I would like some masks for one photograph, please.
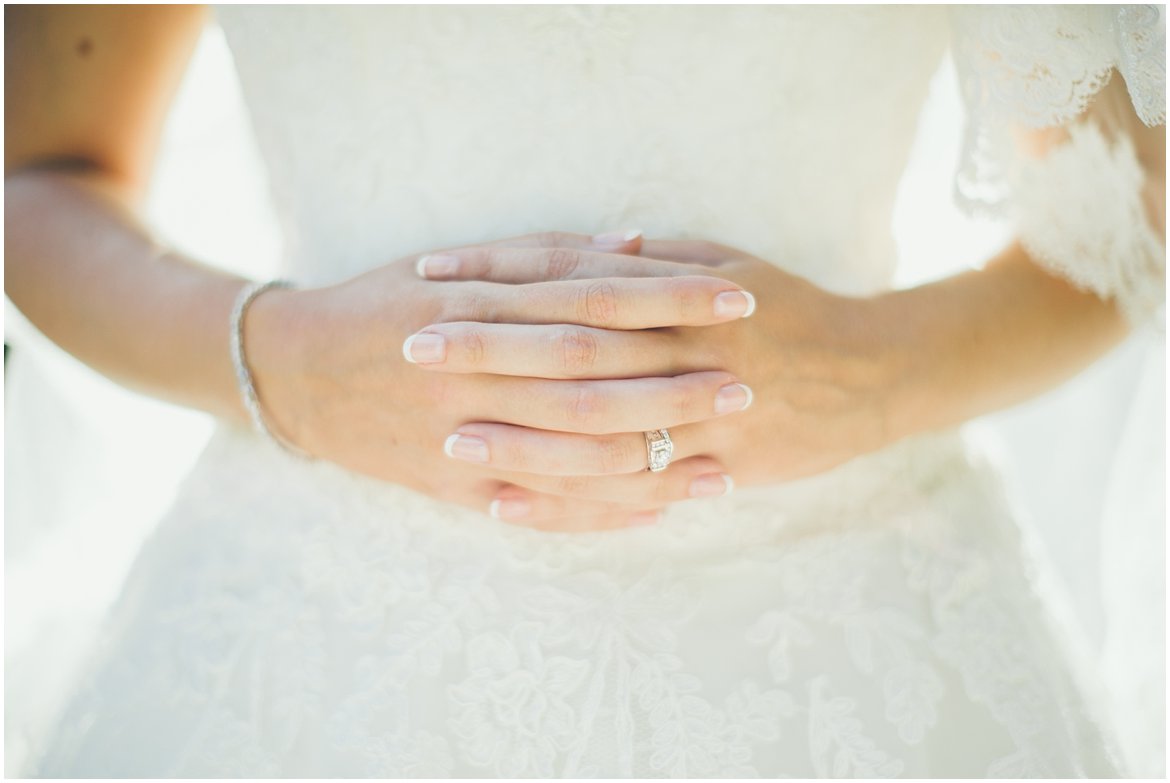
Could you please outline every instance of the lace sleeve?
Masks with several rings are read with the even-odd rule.
[[[1165,288],[1164,137],[1149,128],[1165,123],[1165,6],[964,6],[952,8],[953,51],[968,120],[956,186],[956,198],[964,210],[1002,215],[1010,219],[1023,246],[1036,261],[1085,289],[1118,303],[1132,323],[1148,320],[1163,305]]]

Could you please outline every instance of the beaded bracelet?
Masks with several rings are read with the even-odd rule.
[[[231,314],[230,327],[230,347],[238,388],[254,429],[259,434],[289,452],[301,457],[310,457],[307,453],[275,434],[266,423],[245,357],[243,335],[243,322],[246,309],[256,297],[268,290],[276,288],[292,288],[293,284],[286,280],[274,280],[266,282],[256,282],[247,284],[238,294]]]

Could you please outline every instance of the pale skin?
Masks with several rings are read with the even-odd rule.
[[[943,428],[1029,398],[1080,371],[1126,335],[1118,308],[1041,270],[1018,245],[1011,245],[982,269],[913,289],[864,298],[836,296],[732,247],[619,234],[607,238],[548,233],[408,256],[326,289],[265,292],[248,311],[244,342],[271,428],[316,457],[523,525],[549,530],[586,531],[650,522],[664,505],[742,485],[776,483],[818,472],[916,433]],[[206,15],[200,7],[11,7],[6,7],[6,291],[12,300],[46,335],[87,364],[126,385],[241,423],[247,422],[226,348],[231,305],[245,281],[174,255],[162,255],[137,216],[163,117]],[[666,426],[675,438],[676,461],[663,473],[647,473],[642,431]],[[1136,134],[1153,193],[1164,192],[1164,129]]]

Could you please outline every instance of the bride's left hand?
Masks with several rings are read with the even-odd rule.
[[[622,277],[698,274],[722,276],[755,293],[757,309],[752,317],[714,326],[659,329],[668,364],[676,374],[713,369],[730,371],[754,391],[754,403],[742,414],[671,428],[675,460],[703,454],[717,459],[740,485],[775,483],[818,473],[891,442],[886,409],[899,376],[897,352],[884,335],[868,299],[838,296],[735,248],[704,241],[644,241],[641,258],[609,259],[601,266],[587,253],[571,259],[560,258],[555,274],[529,250],[475,248],[460,251],[459,278],[519,284],[562,278],[607,278],[618,286]],[[561,496],[567,508],[575,497],[644,504],[653,496],[653,473],[607,475],[604,466],[580,465],[580,475],[542,475],[539,454],[554,450],[542,432],[500,423],[473,421],[456,430],[488,440],[491,454],[529,453],[534,457],[524,465],[490,466],[524,472],[524,482],[502,489],[498,498],[532,500],[540,496]],[[477,352],[478,366],[428,365],[429,370],[517,374],[516,359]],[[435,324],[422,331],[441,333],[455,343],[467,334],[468,324]],[[486,330],[509,328],[489,324],[470,325],[481,339]],[[627,437],[640,442],[644,434],[630,432]],[[588,366],[577,377],[591,377]]]

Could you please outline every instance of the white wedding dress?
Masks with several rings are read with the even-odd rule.
[[[1014,520],[996,475],[956,431],[915,438],[810,479],[672,506],[658,527],[565,536],[517,528],[327,464],[296,459],[249,433],[221,429],[137,560],[74,698],[44,751],[36,774],[56,776],[1112,776],[1120,771],[1091,686],[1036,587],[1025,534]],[[1070,144],[1041,161],[1015,162],[998,142],[1009,122],[1068,124],[1116,66],[1143,121],[1164,120],[1162,9],[882,7],[234,7],[220,8],[288,243],[287,275],[305,286],[331,283],[413,252],[548,229],[590,232],[637,225],[651,237],[705,237],[739,247],[835,291],[861,295],[890,287],[895,261],[889,217],[928,82],[946,48],[952,45],[972,117],[960,187],[963,199],[996,205],[1016,219],[1035,256],[1143,317],[1161,300],[1162,245],[1141,218],[1133,150],[1086,123],[1072,128]]]

